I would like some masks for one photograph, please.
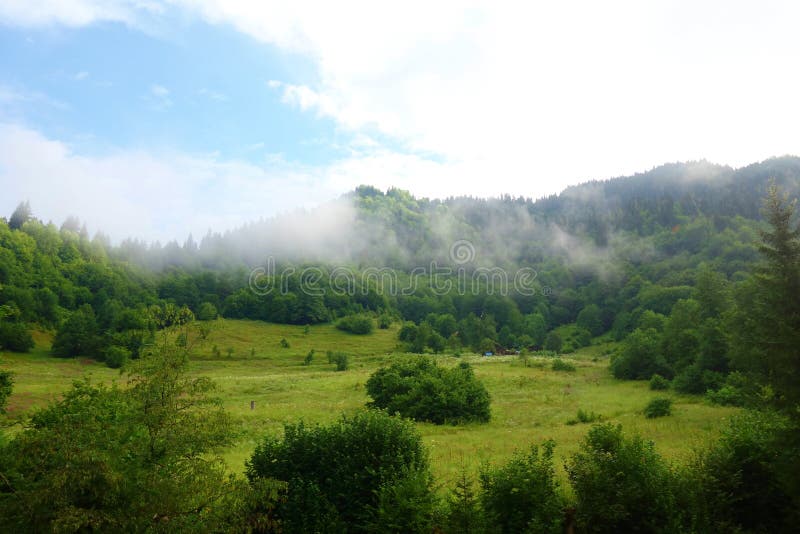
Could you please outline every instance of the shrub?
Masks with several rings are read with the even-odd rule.
[[[215,320],[218,316],[218,312],[216,307],[212,303],[208,302],[204,302],[198,307],[197,316],[196,314],[197,319],[202,321]]]
[[[628,336],[623,343],[621,352],[612,359],[610,367],[614,376],[621,379],[649,379],[654,374],[659,374],[663,376],[672,376],[672,372],[661,353],[660,346],[660,337],[657,331],[653,329],[637,329]]]
[[[315,353],[314,349],[311,349],[307,354],[304,360],[303,364],[307,366],[311,365],[311,362],[312,364]]]
[[[370,316],[363,314],[352,315],[341,318],[335,326],[340,330],[359,335],[363,335],[370,334],[373,330],[373,321]]]
[[[29,352],[34,346],[34,342],[30,332],[24,323],[14,322],[4,320],[0,320],[0,348],[11,351],[18,352]]]
[[[392,322],[392,319],[390,315],[386,314],[381,314],[378,319],[378,327],[381,329],[387,329],[391,326]]]
[[[105,361],[107,366],[111,368],[119,368],[125,365],[129,360],[131,355],[130,351],[123,347],[112,345],[105,350]]]
[[[336,352],[332,354],[331,360],[335,365],[335,371],[346,371],[349,367],[349,356],[345,353],[340,352]]]
[[[445,532],[470,534],[474,533],[485,532],[483,517],[478,498],[478,494],[474,487],[474,482],[463,467],[453,487],[446,498],[446,516],[444,520]]]
[[[282,338],[280,342],[280,346],[283,348],[290,348],[290,345],[288,341],[286,338]]]
[[[711,389],[712,390],[718,389],[724,383],[724,376],[720,373],[708,370],[701,369],[699,365],[694,364],[687,367],[676,376],[673,382],[673,388],[681,393],[702,394]]]
[[[559,358],[556,358],[552,364],[552,370],[556,371],[569,372],[575,372],[576,370],[574,365]]]
[[[563,502],[559,494],[553,461],[554,442],[549,441],[542,444],[541,448],[535,446],[526,454],[517,454],[504,466],[497,468],[484,468],[480,476],[482,491],[481,500],[487,522],[503,533],[518,533],[527,532],[548,533],[561,533],[562,512]]]
[[[798,518],[792,516],[797,507],[792,505],[792,495],[796,493],[798,457],[797,429],[786,420],[771,413],[751,411],[733,417],[722,431],[721,436],[710,448],[700,453],[690,468],[691,488],[694,492],[690,502],[695,507],[696,531],[717,532],[792,532]]]
[[[331,363],[335,365],[337,371],[347,371],[350,367],[350,357],[343,352],[338,352],[328,351],[328,363]]]
[[[426,357],[415,357],[396,362],[373,373],[366,383],[366,390],[372,400],[368,405],[420,421],[427,421],[437,424],[457,424],[470,421],[485,422],[490,419],[490,400],[488,392],[482,383],[476,379],[470,365],[464,362],[450,369],[437,366],[433,359]]]
[[[671,415],[671,410],[672,400],[667,398],[655,398],[648,403],[644,410],[644,415],[648,418],[656,418]]]
[[[268,437],[259,445],[245,467],[249,481],[272,478],[287,482],[286,503],[279,505],[277,512],[283,521],[285,532],[326,531],[342,531],[342,524],[355,531],[388,529],[391,519],[393,531],[413,531],[416,526],[430,521],[432,499],[428,457],[419,434],[412,423],[372,409],[349,417],[345,416],[331,425],[308,427],[303,423],[285,425],[283,439]],[[393,505],[402,505],[402,513],[391,511]]]
[[[667,390],[669,387],[669,381],[660,375],[655,373],[651,378],[649,384],[649,388],[652,390]]]
[[[55,355],[62,357],[69,357],[82,356],[94,358],[102,354],[102,341],[98,333],[98,328],[95,316],[91,306],[87,304],[74,311],[67,320],[62,323],[55,336],[52,346],[52,350]]]
[[[574,425],[580,423],[584,424],[598,422],[603,420],[603,416],[594,412],[587,412],[582,409],[578,409],[577,413],[576,418],[568,420],[567,423],[569,425]]]
[[[6,409],[7,399],[12,394],[14,380],[11,371],[0,370],[0,414],[5,413]],[[3,441],[0,439],[0,448],[2,448]]]
[[[545,340],[544,347],[545,350],[550,351],[557,353],[561,351],[563,345],[563,341],[560,335],[556,331],[551,331],[547,336]]]
[[[576,519],[579,532],[658,532],[670,530],[670,526],[676,522],[674,507],[674,477],[668,466],[656,452],[652,442],[646,442],[638,436],[627,438],[623,436],[620,425],[605,424],[592,427],[580,446],[580,450],[570,458],[566,466],[568,475],[576,498]]]
[[[708,390],[706,393],[706,398],[713,404],[724,406],[743,406],[747,399],[741,390],[733,386],[726,384],[716,391],[712,390]]]

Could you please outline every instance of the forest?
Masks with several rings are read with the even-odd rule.
[[[78,381],[61,397],[13,428],[0,428],[0,521],[16,531],[437,532],[559,532],[568,527],[584,532],[788,532],[800,519],[800,233],[794,199],[800,195],[800,158],[783,157],[737,169],[700,162],[668,164],[634,176],[584,183],[547,198],[416,198],[404,190],[364,186],[318,209],[254,222],[234,230],[163,244],[130,239],[114,244],[100,232],[91,237],[77,215],[57,226],[24,201],[0,223],[0,349],[15,354],[32,350],[38,331],[52,334],[52,358],[88,358],[122,371],[123,383],[109,385]],[[504,465],[486,466],[475,480],[465,475],[452,487],[436,487],[428,453],[412,420],[447,425],[481,424],[491,420],[490,397],[466,359],[452,368],[437,363],[440,356],[499,355],[548,357],[554,371],[571,372],[562,356],[602,343],[611,345],[607,371],[619,381],[648,381],[649,389],[697,396],[714,405],[742,408],[720,431],[716,441],[687,463],[674,464],[659,456],[653,443],[612,422],[596,420],[558,477],[553,441],[526,445]],[[357,340],[396,327],[397,361],[385,361],[365,384],[370,407],[326,425],[286,423],[281,437],[266,435],[247,461],[245,477],[230,473],[218,453],[236,437],[236,425],[221,406],[213,380],[185,374],[195,343],[218,318],[310,327],[331,324]],[[0,366],[0,409],[14,394],[14,373]],[[521,272],[528,273],[524,292],[508,284]],[[653,417],[669,413],[669,404],[653,405]]]

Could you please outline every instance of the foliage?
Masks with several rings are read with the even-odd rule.
[[[4,370],[0,370],[0,414],[6,413],[6,407],[8,399],[12,392],[14,382],[13,375],[10,371]]]
[[[585,411],[579,408],[577,412],[576,418],[568,420],[566,423],[568,425],[574,425],[580,423],[584,424],[598,422],[604,420],[603,416],[594,412]]]
[[[651,400],[644,409],[644,415],[648,418],[656,418],[671,415],[672,400],[667,398],[660,397]]]
[[[11,351],[18,352],[29,352],[34,346],[34,342],[30,332],[26,325],[22,323],[9,321],[0,318],[0,348]]]
[[[383,367],[371,375],[366,384],[367,393],[372,399],[369,406],[387,410],[418,421],[426,421],[438,424],[456,424],[470,422],[487,422],[490,418],[490,398],[485,386],[475,377],[470,364],[463,362],[451,369],[438,366],[433,359],[426,357],[416,357],[394,362],[388,367]]]
[[[230,489],[231,482],[224,465],[214,451],[230,442],[233,435],[227,416],[212,396],[213,384],[206,378],[186,378],[186,353],[166,345],[136,362],[128,376],[128,388],[94,386],[87,381],[75,383],[62,399],[35,413],[28,428],[17,435],[0,453],[0,469],[3,475],[0,487],[0,522],[15,531],[142,530],[205,530],[214,528],[215,511]]]
[[[348,354],[341,352],[334,352],[331,358],[332,363],[335,363],[335,371],[344,371],[348,370],[349,366],[349,358]]]
[[[671,376],[671,370],[660,354],[658,332],[652,329],[643,330],[637,329],[627,337],[623,344],[621,352],[611,362],[611,371],[616,378],[635,379],[648,379],[655,374],[660,374],[666,376]]]
[[[130,358],[131,354],[126,348],[113,345],[108,347],[105,351],[104,359],[108,367],[115,368],[119,368],[124,366]]]
[[[548,333],[544,343],[544,349],[550,351],[556,352],[557,353],[561,351],[563,343],[561,336],[556,332],[553,331]]]
[[[371,334],[373,330],[373,321],[371,317],[367,315],[359,314],[361,315],[352,315],[344,317],[337,322],[336,325],[338,329],[354,334],[361,335]]]
[[[474,483],[463,466],[452,488],[446,496],[446,513],[444,523],[445,531],[460,534],[477,534],[485,531],[483,516],[483,511],[480,506],[479,495],[474,486]]]
[[[218,316],[218,312],[216,306],[210,302],[206,301],[201,304],[198,309],[196,315],[197,319],[203,321],[215,320]]]
[[[800,229],[794,219],[796,202],[790,202],[773,183],[764,202],[763,213],[770,227],[762,232],[759,248],[763,261],[752,279],[738,290],[736,308],[730,320],[732,359],[736,368],[749,374],[756,381],[769,386],[775,392],[769,403],[792,416],[798,416],[800,403],[800,349],[800,302],[797,297],[800,292]]]
[[[565,361],[559,358],[554,359],[551,367],[553,371],[570,372],[576,372],[576,367],[572,363]]]
[[[792,530],[798,518],[796,504],[799,497],[797,483],[799,444],[797,440],[797,428],[784,418],[768,412],[752,411],[734,417],[723,430],[720,439],[700,453],[687,471],[691,489],[691,499],[697,530],[723,532],[784,532]]]
[[[385,529],[404,531],[429,522],[431,500],[428,458],[420,436],[411,423],[376,410],[370,410],[350,416],[343,416],[336,422],[327,426],[307,426],[303,423],[285,425],[283,439],[268,437],[258,446],[247,464],[247,476],[250,481],[271,478],[287,482],[287,503],[278,507],[278,515],[283,520],[285,531],[297,531],[314,526],[347,525],[347,530],[358,531]],[[402,508],[391,510],[396,504],[402,504]]]
[[[658,391],[665,390],[669,389],[670,385],[669,381],[660,375],[658,374],[653,374],[650,379],[649,384],[650,390]]]
[[[313,361],[315,353],[314,349],[311,349],[307,354],[304,359],[304,360],[303,364],[307,366],[310,365]]]
[[[561,532],[562,512],[563,501],[560,495],[553,460],[553,452],[555,445],[552,441],[542,443],[541,447],[533,446],[527,454],[517,454],[505,465],[497,468],[485,467],[479,475],[482,489],[481,500],[487,523],[491,525],[499,532],[510,534],[528,532],[532,533]]]
[[[608,423],[592,427],[580,446],[580,450],[570,458],[566,466],[569,479],[576,497],[576,519],[581,532],[656,532],[669,531],[676,522],[674,504],[674,475],[664,461],[655,451],[653,444],[637,436],[623,437],[621,427]]]
[[[103,341],[100,337],[99,330],[94,312],[90,305],[86,304],[71,314],[67,320],[59,327],[52,345],[53,353],[61,357],[69,357],[82,356],[92,358],[101,358],[103,347]]]

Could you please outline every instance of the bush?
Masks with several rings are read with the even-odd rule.
[[[354,531],[374,530],[413,531],[417,526],[429,524],[432,511],[431,481],[428,458],[420,436],[412,423],[371,409],[350,417],[344,416],[332,425],[307,427],[302,423],[285,425],[283,439],[268,437],[259,445],[246,465],[247,478],[252,481],[271,478],[287,482],[286,502],[278,507],[277,513],[283,521],[285,532],[326,531],[341,531],[343,526]]]
[[[203,321],[215,320],[218,316],[218,312],[216,307],[212,303],[208,302],[203,302],[198,308],[196,319]]]
[[[454,368],[449,369],[437,366],[433,359],[426,357],[416,357],[404,360],[378,370],[369,378],[366,384],[367,393],[372,399],[368,406],[385,409],[391,413],[399,413],[405,417],[437,424],[456,424],[473,421],[486,422],[490,419],[490,400],[488,392],[482,383],[476,379],[470,365],[464,361]]]
[[[563,341],[560,335],[556,331],[551,331],[547,336],[545,340],[544,347],[545,350],[550,351],[557,353],[561,351],[563,345]]]
[[[687,367],[676,376],[673,382],[673,388],[677,391],[683,393],[698,394],[702,394],[709,390],[716,390],[724,383],[724,376],[720,373],[713,371],[701,369],[699,365],[694,364]]]
[[[793,518],[792,487],[796,493],[798,457],[797,429],[786,420],[773,414],[754,411],[735,416],[723,430],[721,436],[709,449],[700,453],[689,470],[692,479],[689,487],[695,492],[691,497],[691,503],[695,507],[696,531],[717,532],[790,532],[796,527],[797,516]]]
[[[603,420],[603,416],[594,412],[587,412],[582,409],[578,409],[577,413],[576,418],[568,420],[566,424],[570,425],[574,425],[580,423],[584,424],[598,422]]]
[[[34,346],[34,342],[30,332],[24,323],[14,322],[4,320],[0,320],[0,348],[10,351],[19,352],[29,352]]]
[[[554,442],[549,441],[542,444],[541,448],[533,446],[527,455],[517,454],[504,466],[497,468],[484,468],[480,476],[482,490],[481,501],[487,522],[495,527],[499,532],[508,533],[534,532],[539,533],[561,533],[563,502],[558,490],[558,484],[553,463]]]
[[[336,327],[340,330],[359,335],[364,335],[372,333],[373,329],[373,321],[370,316],[363,314],[353,315],[344,317],[337,322]]]
[[[304,360],[303,364],[307,366],[311,365],[311,362],[312,364],[315,353],[314,349],[311,349],[307,354]]]
[[[391,326],[392,322],[392,319],[390,315],[386,314],[381,314],[378,319],[378,327],[381,329],[387,329]]]
[[[0,370],[0,414],[4,414],[6,410],[7,398],[12,394],[14,380],[11,371]],[[2,448],[2,441],[0,441],[0,448]]]
[[[658,374],[654,374],[651,378],[649,384],[649,388],[656,391],[663,390],[667,390],[670,384],[668,380]]]
[[[280,342],[280,346],[283,348],[290,348],[290,344],[286,338],[282,338]]]
[[[112,345],[105,350],[105,361],[107,366],[111,368],[119,368],[124,366],[129,360],[131,355],[130,351],[123,347]]]
[[[706,393],[706,398],[713,404],[724,406],[745,406],[746,398],[741,390],[733,386],[726,384],[716,391],[712,390],[708,390]]]
[[[556,371],[569,372],[575,372],[576,370],[574,365],[559,358],[556,358],[552,364],[552,370]]]
[[[610,367],[615,378],[637,380],[648,379],[655,374],[659,374],[663,376],[672,376],[671,370],[661,354],[659,333],[653,329],[642,330],[638,328],[625,339],[620,353],[612,359]]]
[[[55,336],[52,346],[52,350],[55,355],[62,357],[69,357],[82,356],[94,358],[102,355],[102,341],[98,333],[98,328],[94,312],[90,305],[85,305],[72,313],[67,320],[62,323]]]
[[[338,371],[344,371],[348,370],[349,366],[349,356],[345,353],[339,352],[335,352],[332,356],[332,363],[334,363],[336,367],[335,370]]]
[[[671,415],[671,410],[672,400],[667,398],[655,398],[648,403],[644,410],[644,415],[648,418],[656,418]]]
[[[576,499],[576,519],[579,532],[667,532],[676,521],[674,506],[674,477],[668,466],[656,452],[652,442],[646,442],[638,436],[627,438],[623,436],[620,425],[604,424],[593,427],[581,444],[579,452],[573,455],[568,462],[566,468]]]

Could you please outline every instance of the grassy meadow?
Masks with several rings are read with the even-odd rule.
[[[737,410],[710,405],[700,397],[650,391],[646,382],[619,381],[612,378],[607,368],[610,344],[590,346],[564,358],[576,367],[576,372],[552,371],[551,358],[531,356],[525,361],[516,356],[438,356],[441,365],[452,365],[464,359],[472,364],[476,374],[486,385],[492,397],[492,422],[454,427],[418,423],[418,427],[430,451],[434,471],[440,483],[448,485],[463,467],[474,473],[482,462],[502,462],[515,451],[547,439],[555,439],[559,466],[576,449],[589,424],[566,424],[580,409],[602,415],[605,420],[621,423],[626,431],[638,433],[654,441],[660,454],[677,461],[688,458],[696,448],[712,437],[724,419]],[[326,422],[362,407],[368,400],[364,386],[373,370],[397,357],[397,325],[362,337],[344,333],[329,325],[303,327],[239,320],[217,320],[206,341],[194,340],[191,372],[208,376],[217,381],[224,404],[236,421],[239,432],[235,446],[224,453],[232,470],[240,471],[256,445],[266,433],[280,433],[286,421]],[[8,406],[7,423],[23,419],[26,413],[58,396],[75,380],[87,375],[94,381],[124,381],[122,373],[86,359],[59,359],[49,355],[50,336],[39,332],[35,337],[36,347],[30,354],[5,353],[0,358],[0,365],[15,372],[15,387]],[[641,413],[648,400],[663,395],[673,399],[673,416],[647,420]],[[338,373],[327,359],[326,350],[343,351],[350,355],[350,369]],[[311,366],[302,363],[311,349],[316,350]]]

